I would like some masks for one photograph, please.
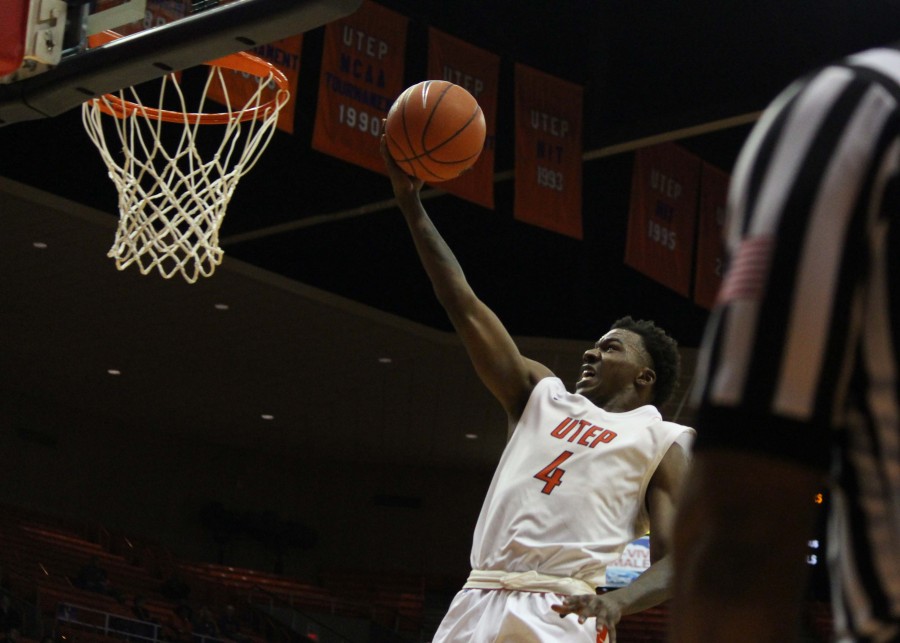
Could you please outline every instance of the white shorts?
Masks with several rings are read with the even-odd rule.
[[[578,624],[577,616],[571,615],[562,618],[550,609],[552,605],[560,604],[565,596],[559,594],[502,590],[464,589],[457,594],[432,641],[436,643],[597,643],[595,620],[590,618],[585,624]]]

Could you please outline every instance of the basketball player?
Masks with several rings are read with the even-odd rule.
[[[648,608],[668,598],[672,565],[666,543],[674,513],[674,497],[687,467],[687,448],[680,443],[692,434],[692,429],[662,420],[656,406],[666,401],[677,379],[678,357],[677,343],[652,323],[623,318],[586,351],[574,395],[547,367],[523,356],[498,318],[473,292],[454,256],[424,210],[419,195],[423,182],[406,176],[391,159],[382,140],[382,150],[397,201],[409,227],[417,252],[439,299],[466,348],[479,377],[507,412],[509,440],[489,489],[475,530],[471,559],[473,569],[463,590],[454,598],[433,642],[485,643],[494,641],[595,643],[598,632],[609,628],[608,642],[615,642],[615,626],[622,615]],[[651,523],[652,566],[628,587],[597,596],[596,588],[604,584],[606,565],[616,559],[630,541],[646,533]],[[580,618],[559,618],[572,609],[559,607],[559,615],[550,610],[567,596],[588,594],[578,600]]]
[[[837,641],[900,641],[900,435],[898,373],[900,350],[900,49],[884,48],[866,52],[820,70],[789,87],[767,110],[746,143],[734,170],[728,204],[727,238],[732,259],[701,352],[697,451],[678,517],[676,531],[677,589],[673,608],[674,642],[733,643],[797,640],[808,566],[804,562],[814,516],[814,494],[831,483],[828,553]]]

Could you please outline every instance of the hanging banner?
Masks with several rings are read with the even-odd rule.
[[[583,91],[581,87],[520,64],[515,65],[515,181],[514,214],[516,219],[579,239],[582,238],[582,115]]]
[[[456,179],[440,184],[442,190],[490,209],[494,209],[494,176],[496,120],[500,61],[499,56],[429,27],[428,79],[449,81],[466,89],[478,102],[485,117],[486,135],[484,148],[473,168]]]
[[[297,91],[302,45],[302,33],[270,44],[257,47],[247,52],[271,63],[286,75],[289,83],[290,98],[287,104],[283,107],[278,119],[278,129],[293,134],[297,97]],[[207,94],[210,99],[224,105],[226,104],[225,92],[227,87],[228,100],[232,106],[243,106],[253,95],[258,87],[255,77],[233,70],[223,70],[223,77],[226,87],[214,80],[211,83]],[[271,89],[275,91],[274,82]]]
[[[729,178],[728,174],[707,163],[703,163],[702,167],[698,219],[698,227],[694,295],[694,300],[697,305],[709,309],[713,309],[722,278],[726,256],[723,234]]]
[[[147,29],[163,26],[169,23],[174,22],[192,13],[192,0],[147,0],[143,19],[134,22],[116,27],[115,32],[123,36],[132,34]],[[97,0],[94,11],[101,11],[121,3],[113,0]]]
[[[686,297],[690,296],[690,285],[701,161],[698,157],[673,144],[668,143],[638,150],[635,155],[625,259],[625,263]]]
[[[382,174],[387,173],[379,151],[382,122],[395,99],[403,89],[407,18],[367,0],[356,13],[326,25],[318,100],[311,147],[317,150]]]

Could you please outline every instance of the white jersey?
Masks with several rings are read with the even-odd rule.
[[[471,557],[472,569],[517,572],[535,571],[548,575],[579,578],[597,587],[604,584],[606,565],[617,559],[628,543],[647,533],[650,524],[644,497],[650,480],[666,451],[679,436],[693,435],[693,428],[663,421],[657,408],[648,405],[623,413],[606,412],[581,395],[568,392],[560,379],[552,377],[541,380],[535,387],[499,463],[476,526]]]
[[[537,383],[499,463],[476,526],[471,559],[472,569],[490,577],[492,572],[537,573],[541,576],[575,578],[585,581],[585,591],[604,584],[606,565],[618,558],[627,544],[646,533],[650,524],[644,497],[651,477],[672,443],[681,437],[693,438],[694,429],[662,420],[657,408],[648,405],[625,413],[608,413],[580,395],[568,393],[559,378],[549,377]],[[538,586],[523,591],[504,589],[463,589],[455,597],[434,638],[434,643],[491,643],[505,641],[520,643],[596,643],[600,640],[593,619],[579,625],[577,618],[560,618],[550,607],[561,602],[564,593]]]

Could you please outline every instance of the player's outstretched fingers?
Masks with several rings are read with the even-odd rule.
[[[578,622],[583,624],[590,618],[597,618],[596,625],[598,634],[597,643],[615,643],[616,639],[615,625],[621,617],[621,612],[616,604],[604,599],[603,595],[585,595],[566,596],[561,604],[554,605],[550,608],[562,617],[572,614],[577,616]]]

